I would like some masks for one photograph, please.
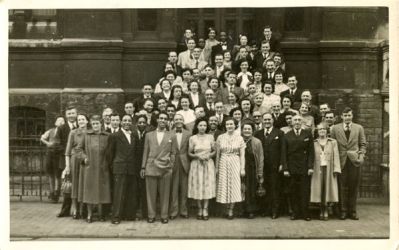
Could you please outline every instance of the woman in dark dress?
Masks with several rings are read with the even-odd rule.
[[[257,205],[256,192],[259,184],[263,183],[263,171],[264,159],[262,142],[258,139],[252,136],[255,130],[254,124],[249,122],[244,122],[242,126],[242,135],[246,144],[245,153],[245,177],[243,177],[244,189],[245,189],[244,200],[244,212],[248,219],[253,219],[258,208]]]

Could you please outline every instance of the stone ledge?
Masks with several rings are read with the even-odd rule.
[[[122,93],[126,92],[123,89],[119,88],[62,88],[64,89],[59,88],[55,89],[51,88],[9,88],[9,94],[23,95],[36,94],[51,94],[55,93],[59,94],[68,93],[117,93]]]

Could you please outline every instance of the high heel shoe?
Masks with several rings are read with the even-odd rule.
[[[200,208],[198,209],[197,220],[202,220],[203,218],[202,212],[202,208]]]
[[[324,211],[324,219],[326,222],[329,218],[328,219],[329,215],[328,210]]]
[[[234,216],[233,209],[229,209],[228,212],[227,219],[230,220],[234,219]]]
[[[86,220],[87,223],[92,223],[92,217],[90,216],[88,216]]]
[[[204,208],[203,211],[203,217],[202,215],[203,219],[204,220],[208,220],[209,218],[208,212],[208,208]]]

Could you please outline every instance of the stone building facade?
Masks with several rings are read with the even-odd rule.
[[[38,135],[51,126],[56,115],[61,114],[67,105],[75,105],[89,114],[100,113],[103,108],[111,107],[122,113],[124,102],[139,94],[143,83],[157,83],[169,50],[174,50],[181,40],[184,29],[192,28],[198,37],[206,37],[206,27],[215,27],[217,31],[226,30],[235,42],[240,34],[247,34],[250,40],[257,40],[262,33],[263,26],[272,25],[274,34],[280,39],[288,73],[297,75],[300,87],[310,89],[314,94],[315,103],[326,102],[338,113],[346,106],[353,107],[356,121],[365,127],[368,144],[367,162],[362,171],[361,196],[378,196],[382,190],[380,164],[388,161],[389,152],[386,134],[389,130],[386,104],[389,98],[386,80],[388,75],[387,58],[389,45],[388,36],[388,9],[380,7],[345,8],[329,7],[310,7],[306,8],[248,8],[198,9],[129,9],[9,10],[9,88],[10,122],[10,146],[27,145],[20,140],[30,140],[32,146],[39,146]]]

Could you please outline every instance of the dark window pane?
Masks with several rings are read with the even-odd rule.
[[[214,28],[215,30],[215,24],[214,20],[204,20],[204,38],[207,39],[208,37],[208,28]]]
[[[284,27],[285,31],[303,31],[304,29],[304,24],[305,12],[304,8],[287,8],[285,11]]]
[[[248,36],[249,41],[247,42],[251,43],[252,40],[256,40],[257,38],[254,33],[254,24],[255,26],[254,20],[244,20],[243,23],[243,29],[244,33]]]
[[[214,14],[215,13],[215,9],[213,8],[204,8],[203,11],[203,13],[208,14]]]
[[[155,31],[157,27],[157,10],[153,9],[143,9],[137,11],[138,29],[140,31]]]
[[[228,36],[230,36],[234,42],[236,42],[238,41],[238,37],[237,30],[236,20],[226,20],[225,27],[226,33],[227,31]]]
[[[183,35],[182,36],[184,35],[185,29],[190,29],[192,32],[194,37],[196,37],[198,33],[198,20],[187,20],[184,27],[183,31]]]
[[[236,14],[237,10],[238,9],[232,8],[226,8],[226,13],[229,14]]]
[[[198,14],[199,9],[195,9],[191,8],[189,9],[185,9],[187,14]]]

